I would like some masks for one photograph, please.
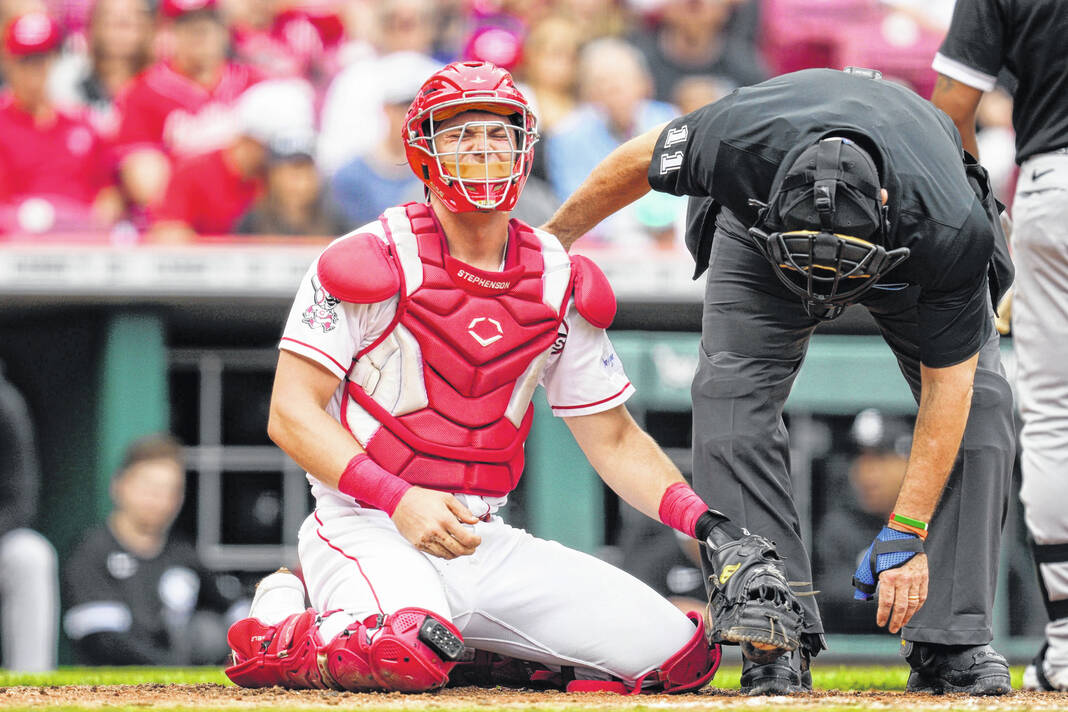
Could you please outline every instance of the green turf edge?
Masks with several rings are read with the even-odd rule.
[[[29,686],[168,684],[198,684],[205,683],[231,685],[220,667],[175,668],[156,667],[69,667],[46,673],[22,673],[0,670],[0,687]],[[904,665],[877,666],[815,665],[813,669],[813,680],[815,688],[825,690],[904,690],[908,671]],[[712,686],[723,689],[737,689],[740,667],[724,665],[717,674]],[[1018,690],[1022,681],[1023,667],[1013,667],[1011,671],[1013,687]]]

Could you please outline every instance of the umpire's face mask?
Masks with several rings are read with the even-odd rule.
[[[888,251],[885,247],[888,229],[886,208],[882,203],[877,170],[869,155],[848,139],[835,137],[825,139],[805,150],[786,173],[767,204],[749,201],[761,208],[757,224],[749,229],[749,234],[770,262],[777,277],[793,293],[801,297],[809,315],[824,320],[834,319],[875,285],[881,277],[908,257],[909,249],[904,247]]]

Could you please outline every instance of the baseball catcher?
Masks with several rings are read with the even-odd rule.
[[[534,416],[531,396],[539,384],[600,478],[637,510],[693,538],[698,520],[724,525],[625,408],[634,390],[605,331],[616,311],[610,283],[590,260],[568,255],[555,237],[509,217],[530,169],[537,136],[535,114],[507,72],[488,63],[452,63],[427,79],[409,110],[402,136],[412,170],[426,185],[428,201],[397,206],[328,246],[310,268],[296,296],[281,344],[268,427],[270,438],[306,469],[317,505],[297,535],[302,579],[284,570],[262,580],[247,618],[234,624],[227,635],[235,657],[226,674],[240,686],[426,692],[451,684],[500,684],[633,694],[699,690],[715,675],[722,649],[708,638],[701,615],[685,614],[642,582],[600,560],[511,526],[498,514],[524,471],[524,447]]]

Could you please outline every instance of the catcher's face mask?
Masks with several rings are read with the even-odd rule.
[[[801,297],[809,315],[826,320],[838,317],[847,305],[854,302],[867,292],[888,272],[908,257],[910,249],[903,247],[888,251],[883,247],[888,233],[887,210],[882,203],[876,168],[870,156],[848,139],[836,137],[822,140],[802,153],[787,173],[767,205],[754,200],[749,202],[761,208],[757,225],[749,229],[749,234],[770,262],[777,277],[793,293]],[[768,225],[789,226],[776,230]]]

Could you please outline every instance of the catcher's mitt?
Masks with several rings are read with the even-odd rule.
[[[709,643],[740,643],[744,656],[759,664],[767,663],[798,647],[803,624],[803,611],[787,581],[782,561],[776,551],[773,543],[763,537],[745,532],[740,538],[718,543],[708,538],[706,555],[713,573],[709,578],[709,601],[707,610]]]

